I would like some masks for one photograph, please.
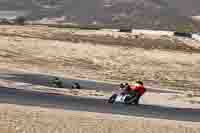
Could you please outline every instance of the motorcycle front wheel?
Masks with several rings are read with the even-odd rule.
[[[112,103],[114,103],[117,96],[117,94],[114,94],[109,98],[108,103],[114,104]]]

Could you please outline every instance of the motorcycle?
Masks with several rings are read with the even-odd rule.
[[[132,104],[138,104],[139,96],[138,98],[136,94],[132,95],[128,94],[124,94],[119,91],[120,92],[114,92],[112,96],[108,99],[108,103],[115,104],[113,103],[117,103]]]

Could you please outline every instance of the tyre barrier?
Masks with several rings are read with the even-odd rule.
[[[174,36],[185,37],[192,38],[192,34],[191,33],[181,32],[174,32]]]
[[[120,32],[132,33],[132,29],[119,29],[119,33]]]

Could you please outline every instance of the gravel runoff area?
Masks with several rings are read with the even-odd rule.
[[[158,120],[142,118],[121,116],[117,115],[106,114],[85,112],[71,111],[66,111],[55,109],[49,109],[37,107],[13,105],[5,104],[0,104],[0,131],[3,133],[67,133],[65,132],[72,133],[125,133],[123,132],[130,133],[136,132],[139,133],[199,133],[200,131],[199,123],[183,122],[172,121],[166,120]]]

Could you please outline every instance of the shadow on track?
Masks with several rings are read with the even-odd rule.
[[[22,105],[41,106],[39,107],[53,108],[69,110],[85,111],[103,113],[108,113],[124,115],[136,116],[140,117],[155,118],[173,120],[187,121],[200,122],[200,109],[186,109],[165,107],[153,105],[148,105],[130,106],[132,105],[127,106],[123,104],[114,104],[114,105],[106,103],[106,100],[102,99],[89,98],[85,98],[76,96],[71,96],[59,94],[48,93],[32,91],[25,90],[21,90],[13,88],[0,87],[0,103],[4,103]]]

